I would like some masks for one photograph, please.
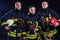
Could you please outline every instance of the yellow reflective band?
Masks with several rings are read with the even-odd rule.
[[[12,19],[16,22],[18,19]]]
[[[16,37],[16,32],[15,34],[13,33],[8,33],[8,35],[12,37]],[[21,33],[17,33],[17,37],[21,37]]]
[[[27,36],[34,37],[38,35],[35,35],[27,34]]]
[[[8,36],[15,37],[16,37],[16,34],[14,34],[8,33]]]
[[[52,34],[55,35],[57,32],[57,30],[55,29],[49,32]],[[49,33],[47,32],[45,32],[41,31],[41,34],[47,35]]]
[[[29,39],[36,39],[38,37],[26,37]]]
[[[18,37],[21,37],[21,33],[18,33]]]
[[[8,33],[15,34],[16,36],[16,32],[11,31]]]
[[[39,29],[41,29],[41,26],[38,26]]]
[[[48,17],[47,16],[46,21],[48,21]]]
[[[36,20],[36,29],[38,26],[38,22]]]
[[[27,38],[32,39],[33,39],[37,38],[37,33],[33,34],[26,34]]]
[[[4,22],[0,25],[2,26],[8,24],[7,22]]]
[[[47,35],[48,32],[45,32],[41,31],[41,34],[46,35]]]
[[[22,32],[22,34],[26,34],[26,32]]]
[[[53,35],[57,33],[57,30],[55,29],[49,32],[52,34],[53,34]]]
[[[13,31],[16,32],[16,30]]]
[[[44,35],[47,35],[48,32],[43,32]]]

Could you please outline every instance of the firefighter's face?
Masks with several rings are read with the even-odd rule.
[[[29,7],[29,12],[33,14],[35,14],[35,10],[36,12],[35,7],[31,7],[30,9]]]
[[[44,9],[48,8],[48,3],[46,2],[42,2],[42,8]]]
[[[21,10],[21,3],[20,2],[16,2],[15,4],[15,8],[18,10]]]

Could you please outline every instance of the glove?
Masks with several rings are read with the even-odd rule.
[[[12,26],[14,22],[14,20],[10,19],[8,21],[7,19],[8,26]]]
[[[47,37],[51,38],[52,36],[53,38],[53,34],[49,33],[48,32]]]

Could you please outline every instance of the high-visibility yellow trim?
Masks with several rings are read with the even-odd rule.
[[[26,37],[29,39],[36,39],[38,37]]]
[[[39,26],[37,27],[41,29],[41,26]]]
[[[41,31],[41,34],[46,35],[47,35],[48,32],[45,32]]]
[[[36,20],[36,29],[38,26],[38,22]]]
[[[26,32],[22,32],[22,34],[26,34]]]
[[[54,35],[57,33],[57,30],[55,29],[49,32]],[[49,33],[47,32],[45,32],[41,31],[41,34],[46,35]]]
[[[7,22],[4,22],[0,25],[2,26],[8,24]]]
[[[13,31],[16,32],[16,30]]]
[[[18,19],[12,19],[16,22]]]
[[[57,33],[57,30],[55,29],[49,32],[52,34],[53,34],[53,35]]]
[[[37,38],[37,33],[33,34],[28,34],[27,32],[26,37],[29,39],[33,39]]]
[[[8,36],[15,37],[17,36],[14,34],[8,33]]]
[[[21,33],[17,33],[19,34],[16,36],[21,37]]]
[[[11,31],[8,33],[15,34],[16,36],[16,32]]]
[[[46,21],[48,21],[48,17],[47,16]]]
[[[8,36],[15,37],[16,37],[16,33],[8,33]],[[17,33],[17,37],[21,37],[21,33]]]

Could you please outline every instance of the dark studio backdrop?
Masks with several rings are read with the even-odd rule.
[[[0,17],[10,10],[13,9],[14,9],[14,4],[16,1],[20,1],[22,3],[22,7],[24,11],[28,12],[28,9],[29,5],[33,5],[32,4],[36,6],[37,12],[39,9],[40,7],[41,9],[41,2],[44,0],[0,0]],[[49,7],[54,10],[60,15],[60,1],[58,0],[47,0],[49,3]],[[56,36],[60,37],[59,32],[59,27],[58,29],[58,35]]]

